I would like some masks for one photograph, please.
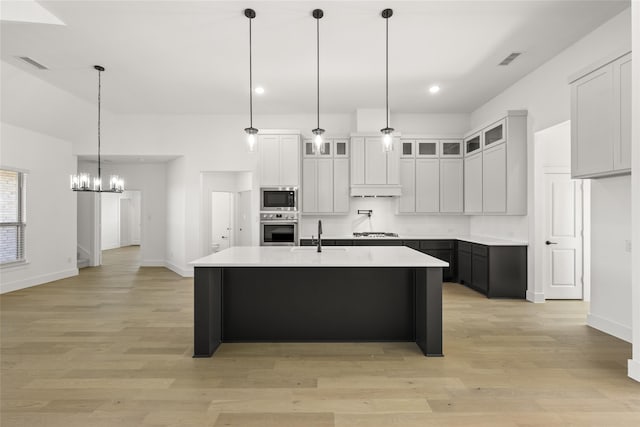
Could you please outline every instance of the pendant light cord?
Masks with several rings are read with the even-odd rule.
[[[388,32],[389,32],[388,28],[389,18],[385,18],[386,26],[386,127],[389,128],[389,92],[388,88],[389,62],[388,53],[389,49]]]
[[[101,130],[100,132],[101,126],[101,72],[102,71],[98,70],[98,132],[97,137],[98,135],[98,178],[100,185],[100,190],[102,190],[101,173]]]
[[[317,126],[318,130],[320,128],[319,123],[319,98],[320,94],[319,85],[319,76],[320,72],[319,57],[319,23],[320,19],[316,19],[317,27]]]
[[[250,18],[249,21],[249,51],[250,85],[250,128],[253,128],[252,115],[253,114],[252,101],[253,88],[252,81],[252,22],[252,18]]]

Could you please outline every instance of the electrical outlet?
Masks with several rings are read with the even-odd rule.
[[[631,252],[632,250],[631,244],[631,240],[625,240],[625,251],[627,252]]]

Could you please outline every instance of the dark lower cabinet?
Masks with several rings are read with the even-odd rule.
[[[323,245],[330,246],[406,246],[437,258],[449,263],[450,267],[443,269],[443,281],[455,281],[463,284],[491,298],[525,298],[527,285],[527,246],[489,246],[458,240],[403,240],[359,239],[323,239]],[[300,246],[313,246],[311,239],[300,239]]]

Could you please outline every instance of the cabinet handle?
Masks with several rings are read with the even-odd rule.
[[[548,240],[544,243],[547,245],[554,245],[558,243],[556,242],[552,242]]]

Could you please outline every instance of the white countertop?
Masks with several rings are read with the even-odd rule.
[[[316,247],[267,247],[261,246],[241,247],[237,246],[215,253],[191,262],[190,265],[198,267],[437,267],[442,268],[449,267],[448,263],[406,247],[400,246],[384,247],[362,246],[331,246],[323,247],[323,252],[317,254]]]
[[[434,235],[403,235],[401,234],[397,237],[355,237],[352,235],[341,236],[333,235],[323,235],[322,238],[332,240],[457,240],[491,246],[528,246],[527,241],[501,239],[490,237],[478,236]],[[311,239],[311,236],[303,236],[299,239]]]

